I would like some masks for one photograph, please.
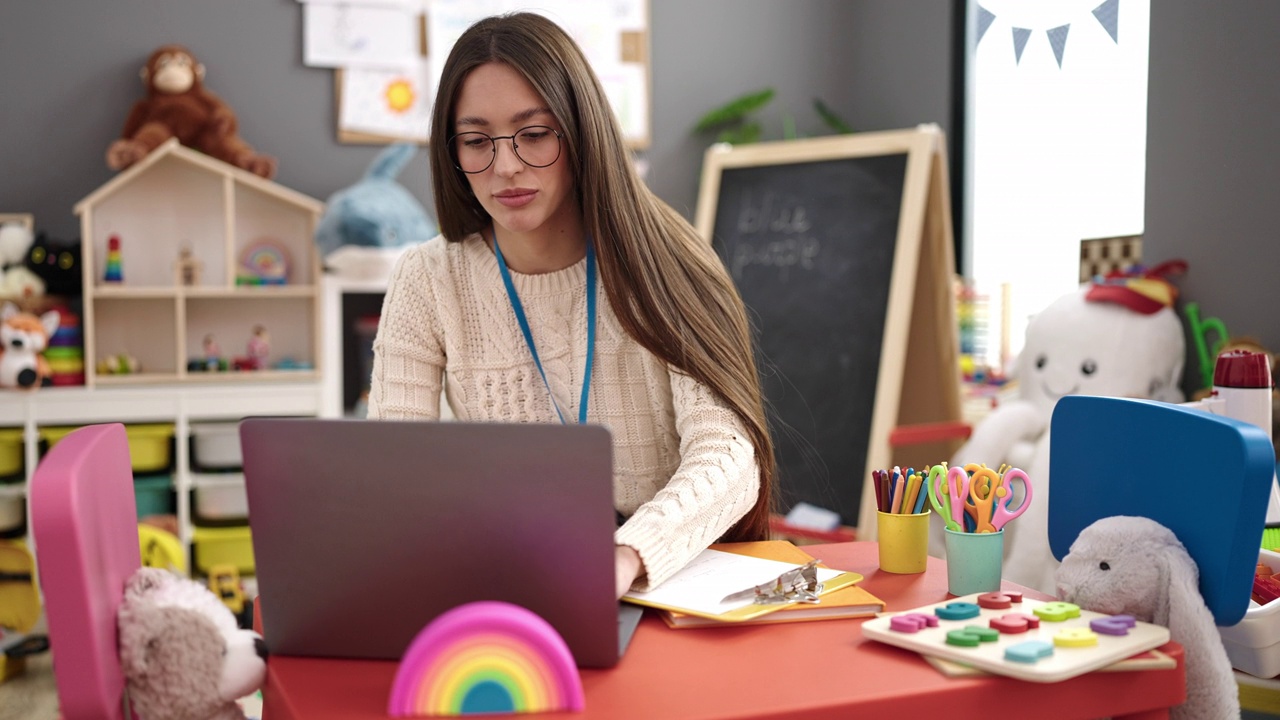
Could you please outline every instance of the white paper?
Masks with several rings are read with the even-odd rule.
[[[426,60],[420,59],[404,69],[373,69],[351,68],[343,72],[338,122],[340,129],[414,141],[426,141],[429,135],[430,113],[435,92],[434,86],[428,84],[428,72]]]
[[[419,57],[419,20],[417,10],[411,6],[401,4],[363,5],[308,3],[304,7],[304,64],[315,67],[403,67]]]
[[[725,596],[775,580],[784,573],[801,565],[706,549],[684,568],[657,588],[647,592],[630,591],[624,597],[660,605],[679,607],[708,614],[720,614],[753,604],[752,598],[729,603],[720,602]],[[841,574],[839,570],[817,568],[818,582],[825,582]]]

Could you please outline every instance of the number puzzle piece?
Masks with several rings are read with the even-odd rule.
[[[948,620],[964,620],[973,618],[980,615],[980,609],[978,605],[967,602],[953,602],[941,607],[935,608],[935,614],[940,618]]]
[[[891,618],[889,626],[891,630],[906,633],[915,633],[926,627],[936,627],[940,624],[937,616],[920,613],[906,613],[906,614],[895,616]]]
[[[993,619],[989,622],[990,627],[1004,634],[1017,634],[1025,632],[1029,629],[1038,628],[1041,620],[1033,615],[1017,613],[1009,613]]]
[[[1061,602],[1049,602],[1033,610],[1034,614],[1043,620],[1049,622],[1061,622],[1073,618],[1080,617],[1080,606],[1071,603]]]
[[[964,628],[949,631],[946,636],[946,644],[964,647],[975,647],[984,642],[994,642],[998,636],[998,632],[978,626],[968,626]]]
[[[996,642],[1000,634],[997,630],[986,627],[970,625],[965,627],[964,631],[968,632],[977,636],[981,642]]]
[[[978,606],[985,609],[1009,609],[1013,603],[1022,603],[1022,596],[1021,592],[1006,591],[983,593],[976,598]]]
[[[1053,645],[1047,642],[1039,640],[1031,640],[1006,647],[1005,659],[1013,662],[1034,663],[1040,659],[1052,656],[1054,649]]]
[[[1092,620],[1089,625],[1090,629],[1098,633],[1116,636],[1122,636],[1127,635],[1130,629],[1136,627],[1136,619],[1129,615],[1117,615]]]
[[[1063,647],[1089,647],[1097,645],[1098,641],[1098,637],[1095,633],[1088,629],[1083,627],[1065,628],[1054,635],[1053,641],[1056,646]]]

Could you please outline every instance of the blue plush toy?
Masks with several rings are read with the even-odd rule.
[[[418,200],[395,180],[416,152],[416,145],[409,143],[397,143],[388,146],[377,155],[362,178],[356,183],[333,194],[330,198],[316,230],[315,239],[326,266],[343,274],[366,275],[380,270],[370,270],[371,265],[386,266],[388,256],[395,256],[406,247],[426,241],[438,233],[437,227]]]

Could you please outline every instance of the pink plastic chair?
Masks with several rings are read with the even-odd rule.
[[[30,498],[38,572],[44,596],[61,715],[64,720],[124,720],[124,680],[117,649],[116,615],[123,598],[124,583],[141,564],[132,472],[126,431],[122,424],[86,426],[71,433],[55,445],[37,467],[31,483]]]

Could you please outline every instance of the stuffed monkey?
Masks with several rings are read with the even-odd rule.
[[[205,69],[185,47],[178,45],[165,45],[154,51],[140,72],[148,96],[135,104],[125,124],[122,135],[109,146],[106,157],[109,168],[120,170],[132,165],[171,137],[177,137],[182,144],[268,179],[274,176],[277,162],[273,157],[258,154],[238,136],[236,115],[221,99],[203,87]]]

